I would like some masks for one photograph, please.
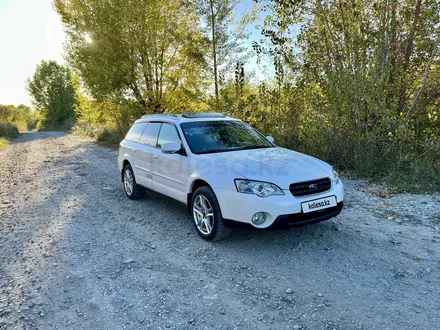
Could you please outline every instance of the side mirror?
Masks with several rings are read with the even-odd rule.
[[[181,150],[181,143],[166,143],[161,146],[161,148],[162,152],[168,154],[176,153]]]
[[[267,136],[266,138],[269,142],[274,143],[274,138],[271,136]]]

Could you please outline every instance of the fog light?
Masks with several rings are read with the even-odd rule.
[[[266,217],[265,213],[261,212],[258,212],[252,216],[252,223],[256,225],[260,225],[265,222],[266,218]]]

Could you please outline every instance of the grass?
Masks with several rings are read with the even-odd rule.
[[[2,150],[6,148],[8,144],[8,142],[5,138],[1,137],[0,138],[0,150]]]

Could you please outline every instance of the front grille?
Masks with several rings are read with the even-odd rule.
[[[297,183],[292,183],[289,188],[289,189],[293,196],[302,196],[314,194],[327,191],[330,190],[331,186],[331,180],[328,178],[324,178],[316,180],[315,180]]]

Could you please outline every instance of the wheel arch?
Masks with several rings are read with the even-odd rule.
[[[191,184],[189,191],[187,195],[187,205],[188,211],[191,215],[191,203],[192,197],[195,191],[199,188],[205,186],[211,187],[212,188],[210,184],[206,181],[202,179],[195,179]]]
[[[121,180],[123,183],[123,177],[124,169],[127,165],[131,165],[129,161],[127,160],[129,159],[124,159],[122,165],[121,176]]]

